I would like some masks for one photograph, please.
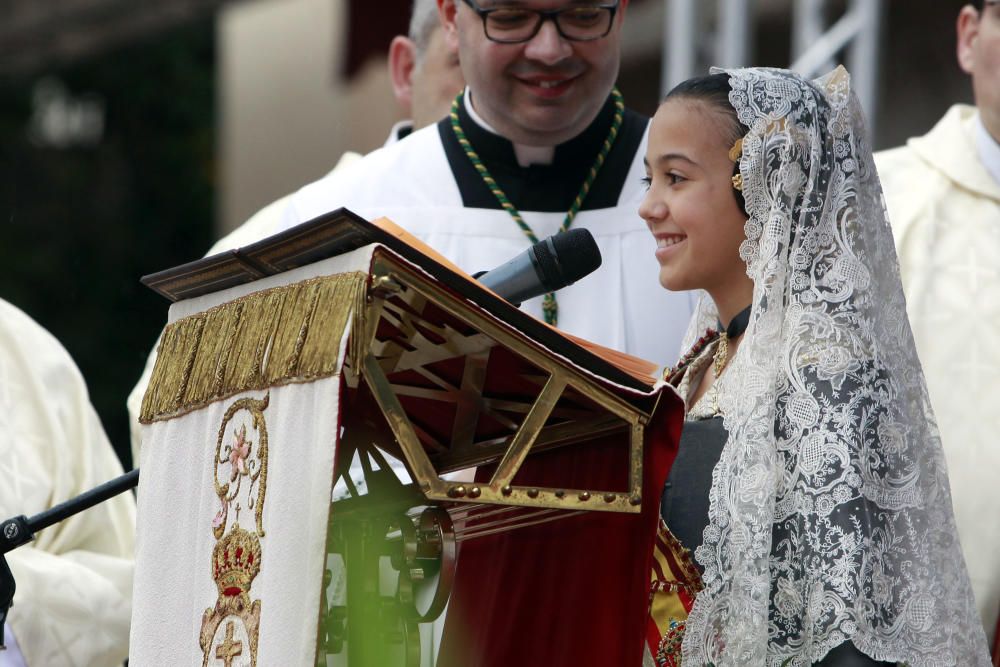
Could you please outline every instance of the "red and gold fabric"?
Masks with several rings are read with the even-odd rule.
[[[687,617],[694,603],[695,596],[702,588],[700,573],[693,562],[691,552],[680,544],[661,520],[656,534],[650,578],[650,605],[646,641],[649,652],[658,667],[678,667],[681,663],[681,644]]]

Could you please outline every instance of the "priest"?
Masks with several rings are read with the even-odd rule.
[[[295,193],[285,213],[285,226],[291,226],[344,206],[365,217],[388,216],[469,272],[491,269],[523,251],[537,240],[571,227],[591,230],[602,253],[603,264],[597,272],[556,294],[525,302],[524,309],[570,333],[665,365],[675,362],[691,310],[691,296],[659,290],[653,240],[637,212],[643,192],[643,165],[648,119],[626,109],[621,95],[614,87],[620,64],[620,37],[628,0],[610,3],[531,0],[514,3],[479,0],[437,0],[446,41],[457,50],[467,87],[455,100],[448,118],[363,158],[346,174],[320,180]]]

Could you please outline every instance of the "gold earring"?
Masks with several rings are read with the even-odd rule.
[[[732,177],[732,183],[735,190],[742,192],[743,188],[743,179],[742,174],[737,174]]]

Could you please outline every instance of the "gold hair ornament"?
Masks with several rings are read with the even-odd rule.
[[[741,136],[733,145],[728,154],[729,159],[735,163],[738,163],[742,153],[743,139]],[[743,188],[743,178],[741,173],[736,173],[732,178],[732,183],[735,190],[742,192]]]
[[[729,159],[734,162],[737,162],[742,154],[743,138],[738,138],[728,153]]]

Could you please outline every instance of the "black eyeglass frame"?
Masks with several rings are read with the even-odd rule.
[[[596,41],[605,37],[612,31],[617,10],[620,5],[620,0],[616,0],[615,3],[590,5],[588,7],[610,11],[610,16],[607,28],[602,34],[593,37],[581,38],[568,35],[564,32],[558,19],[559,15],[575,7],[564,7],[559,9],[543,10],[520,8],[525,11],[532,12],[538,16],[538,20],[533,31],[525,38],[513,40],[496,39],[490,35],[487,26],[488,15],[499,10],[510,9],[509,7],[485,8],[480,7],[474,0],[462,0],[482,19],[484,35],[491,41],[503,44],[518,44],[531,41],[538,33],[546,20],[552,20],[559,35],[568,41],[583,42]]]

